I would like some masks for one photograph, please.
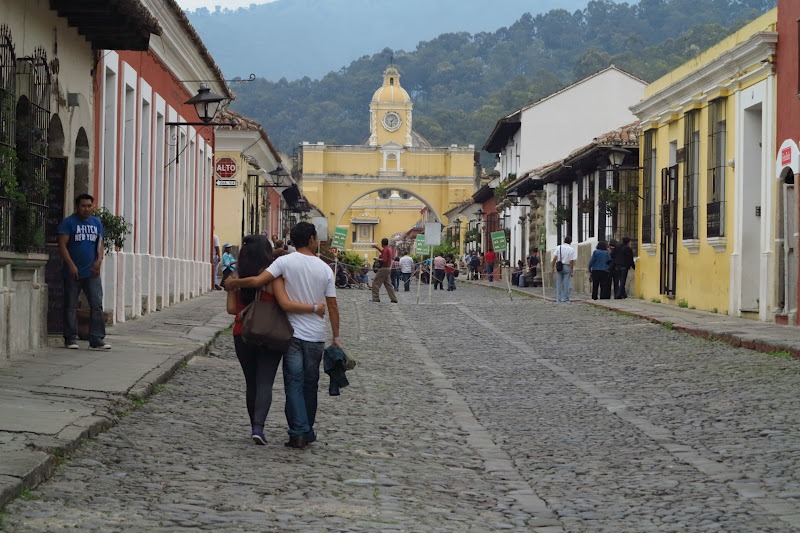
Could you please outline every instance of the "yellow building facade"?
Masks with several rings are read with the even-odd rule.
[[[772,201],[777,185],[773,177],[775,133],[775,76],[771,59],[775,51],[777,10],[772,10],[689,62],[649,85],[641,102],[631,108],[642,122],[641,152],[639,256],[636,265],[636,293],[642,298],[739,316],[767,319],[775,300],[771,290],[774,266],[772,253],[774,226]]]
[[[347,249],[369,258],[377,254],[371,244],[380,243],[381,238],[406,233],[420,218],[420,211],[426,207],[438,221],[448,224],[444,213],[472,196],[477,168],[474,145],[465,146],[434,147],[413,130],[413,105],[409,96],[400,84],[400,75],[395,67],[389,66],[383,74],[383,82],[374,94],[369,107],[369,137],[363,145],[329,145],[304,142],[301,146],[299,164],[304,195],[326,215],[331,235],[336,227],[348,227]]]

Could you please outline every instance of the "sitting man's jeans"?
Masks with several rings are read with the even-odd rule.
[[[288,432],[290,436],[305,436],[311,434],[315,420],[318,401],[318,385],[320,374],[320,365],[323,355],[324,343],[305,341],[294,337],[283,359],[283,373],[286,402],[285,413],[289,427]]]
[[[102,303],[103,297],[101,277],[92,277],[76,280],[70,275],[63,276],[64,282],[63,331],[64,340],[66,344],[74,342],[78,339],[78,333],[76,312],[80,291],[84,292],[90,308],[90,316],[89,339],[91,345],[104,344],[105,328]]]
[[[410,288],[411,273],[401,273],[402,280],[404,285],[404,291],[409,292]]]

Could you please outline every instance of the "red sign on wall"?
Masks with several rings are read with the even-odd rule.
[[[217,160],[215,168],[216,173],[219,177],[224,178],[228,178],[232,177],[236,174],[237,170],[237,166],[236,161],[229,157],[224,157]]]
[[[791,164],[792,155],[791,151],[792,152],[790,147],[786,147],[781,150],[781,165],[783,166],[787,166]]]

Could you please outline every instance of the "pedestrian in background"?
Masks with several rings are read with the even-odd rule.
[[[453,254],[449,254],[446,258],[445,269],[445,274],[448,286],[447,289],[448,291],[452,291],[456,290],[455,279],[456,274],[457,270],[457,266],[455,258]]]
[[[391,267],[394,255],[392,250],[388,245],[389,243],[388,238],[382,238],[381,248],[374,244],[373,247],[380,252],[379,261],[380,259],[380,267],[372,283],[372,302],[380,302],[380,289],[382,285],[386,287],[387,293],[392,303],[398,303],[397,297],[390,279],[391,273]]]
[[[538,249],[534,249],[531,253],[527,260],[531,279],[535,278],[537,276],[538,268],[540,261],[539,253]]]
[[[64,346],[69,349],[79,349],[76,311],[80,292],[84,293],[90,307],[89,349],[110,349],[111,345],[104,342],[105,327],[102,302],[103,298],[102,283],[100,277],[104,255],[103,235],[104,229],[101,220],[94,215],[94,198],[87,194],[81,194],[74,200],[75,212],[60,223],[57,230],[58,235],[57,239],[59,251],[63,262],[62,276],[64,281],[63,306],[63,328]]]
[[[623,299],[627,298],[626,285],[628,273],[630,269],[635,269],[634,255],[632,250],[629,245],[631,239],[627,236],[622,238],[622,243],[617,250],[615,260],[617,282],[618,284],[615,294],[615,299]]]
[[[264,433],[264,426],[271,406],[273,385],[278,368],[284,353],[245,342],[241,337],[241,318],[240,314],[245,307],[255,300],[257,293],[262,301],[276,300],[285,311],[297,313],[316,313],[323,317],[327,306],[321,298],[315,305],[291,301],[286,292],[284,279],[280,277],[259,289],[247,288],[228,291],[226,305],[227,313],[236,315],[233,329],[234,347],[245,378],[246,388],[246,405],[250,420],[251,438],[256,445],[263,445],[267,443]],[[249,235],[243,240],[239,259],[238,271],[230,275],[232,278],[257,276],[273,263],[272,247],[265,235]]]
[[[492,248],[488,248],[490,249],[485,253],[484,257],[485,273],[486,271],[488,281],[491,282],[493,281],[493,275],[495,264],[496,259],[496,255]]]
[[[567,236],[563,239],[563,243],[554,250],[553,257],[553,270],[556,276],[556,302],[570,302],[571,282],[574,272],[574,267],[577,257],[577,252],[570,245],[572,241],[571,236]],[[559,261],[561,264],[561,270],[557,269]]]
[[[401,275],[404,286],[404,291],[407,292],[410,290],[410,280],[414,271],[415,266],[413,258],[406,252],[399,260],[400,264]]]
[[[593,252],[589,262],[588,268],[592,284],[592,300],[598,300],[598,290],[600,299],[610,299],[611,295],[611,278],[612,274],[611,269],[612,260],[608,248],[608,243],[605,241],[599,241],[596,248]]]
[[[222,277],[223,283],[236,269],[236,258],[232,252],[232,244],[226,242],[223,246],[223,251],[221,264],[222,272]]]
[[[612,260],[609,271],[612,283],[612,295],[616,295],[618,290],[619,280],[617,273],[616,266],[617,252],[620,245],[615,239],[610,239],[608,249]]]
[[[401,270],[400,265],[399,256],[395,255],[391,265],[391,279],[392,285],[395,291],[399,290],[400,281],[401,277]]]
[[[445,271],[446,261],[440,252],[433,260],[433,290],[439,289],[444,290],[444,285]]]
[[[215,232],[213,235],[212,264],[213,268],[213,272],[214,290],[221,290],[222,288],[219,282],[219,265],[221,258],[221,253],[220,240],[217,234]]]
[[[480,259],[475,251],[473,251],[470,258],[468,265],[470,274],[469,279],[476,280],[480,279],[479,273],[480,263],[481,263]]]

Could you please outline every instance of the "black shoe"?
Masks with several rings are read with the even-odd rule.
[[[307,442],[305,437],[301,435],[297,436],[290,436],[289,440],[285,444],[284,446],[298,449],[302,449],[306,447]]]
[[[306,445],[310,444],[316,441],[317,437],[316,433],[312,430],[311,432],[307,433],[304,437]]]

